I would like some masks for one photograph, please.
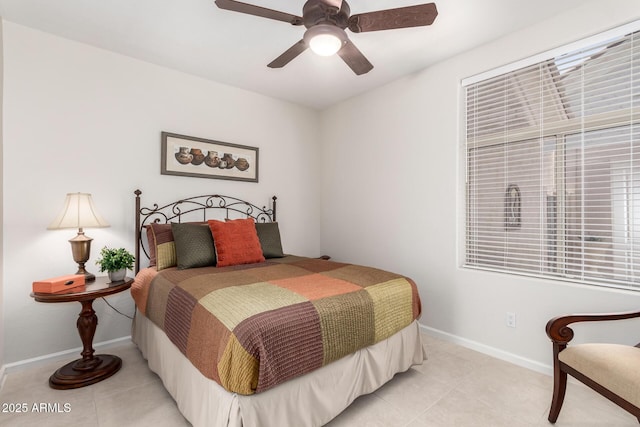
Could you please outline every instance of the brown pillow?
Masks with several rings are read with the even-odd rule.
[[[149,267],[152,267],[156,265],[156,257],[155,238],[153,234],[151,229],[151,225],[145,225],[144,227],[147,240],[148,244],[147,247],[149,258]]]
[[[179,270],[184,269],[211,266],[215,265],[216,261],[214,243],[211,231],[207,224],[177,223],[171,224],[174,239],[177,262],[177,267]]]
[[[266,259],[273,258],[279,258],[284,257],[278,223],[276,222],[270,222],[266,223],[256,222],[255,225],[263,253],[263,254]]]
[[[214,220],[209,220],[208,224],[213,237],[217,261],[216,267],[221,267],[242,264],[256,263],[265,261],[253,218],[243,219],[229,220],[225,222]]]

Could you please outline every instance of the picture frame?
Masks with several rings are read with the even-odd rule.
[[[514,184],[509,184],[505,192],[504,205],[504,216],[505,230],[509,231],[515,229],[520,228],[522,220],[521,213],[521,193],[518,185]]]
[[[259,148],[219,141],[172,133],[162,131],[161,136],[161,174],[194,177],[233,180],[251,182],[258,182],[259,160]]]

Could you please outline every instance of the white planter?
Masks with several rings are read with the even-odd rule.
[[[125,269],[120,269],[122,270],[113,271],[109,271],[108,274],[109,280],[112,282],[116,282],[123,281],[126,275],[127,270]]]

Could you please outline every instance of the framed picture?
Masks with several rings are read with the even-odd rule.
[[[220,179],[254,182],[258,182],[259,148],[176,134],[161,132],[161,174]]]
[[[508,230],[521,227],[521,194],[518,185],[514,184],[510,184],[505,191],[505,229]]]

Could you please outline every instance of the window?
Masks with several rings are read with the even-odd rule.
[[[640,32],[608,37],[603,41],[562,55],[553,55],[542,61],[499,75],[472,82],[464,82],[466,110],[466,241],[465,266],[528,275],[640,290]]]

